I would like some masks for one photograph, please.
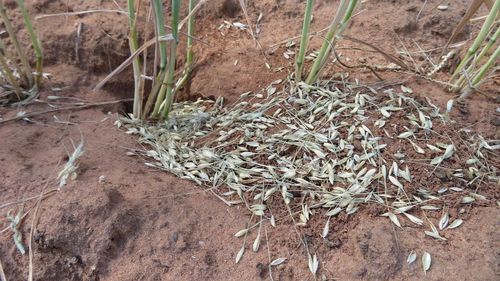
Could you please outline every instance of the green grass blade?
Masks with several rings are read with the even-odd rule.
[[[172,32],[174,40],[170,46],[170,51],[169,68],[167,73],[165,82],[167,89],[166,91],[165,104],[162,110],[162,117],[167,120],[174,98],[174,94],[175,94],[173,90],[175,85],[174,80],[175,69],[176,63],[176,51],[179,38],[178,37],[178,31],[180,8],[180,0],[172,0]]]
[[[296,59],[295,80],[298,82],[302,80],[302,73],[305,54],[308,45],[309,33],[309,29],[311,21],[312,13],[312,8],[315,0],[307,0],[304,18],[299,52]]]

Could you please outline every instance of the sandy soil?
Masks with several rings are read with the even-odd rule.
[[[0,227],[0,258],[8,280],[24,280],[28,277],[29,255],[20,255],[13,242],[6,214],[22,205],[6,205],[57,187],[54,178],[72,148],[71,141],[85,140],[85,149],[76,180],[41,201],[32,243],[34,280],[269,280],[271,274],[274,280],[314,280],[307,267],[307,256],[290,221],[280,222],[276,228],[268,227],[268,249],[272,259],[286,257],[287,261],[268,272],[269,259],[266,245],[257,253],[247,252],[239,264],[233,262],[242,242],[233,234],[244,227],[249,215],[238,207],[230,207],[192,183],[143,165],[144,159],[126,156],[127,149],[139,147],[135,138],[112,125],[118,116],[130,108],[129,101],[110,105],[38,115],[32,118],[33,122],[17,121],[0,123]],[[320,236],[324,221],[313,221],[303,232],[320,260],[318,280],[500,280],[500,226],[498,185],[482,191],[492,198],[486,203],[473,205],[464,209],[462,226],[443,235],[449,240],[439,242],[424,235],[423,229],[405,222],[402,229],[396,228],[375,209],[368,208],[351,217],[341,216],[331,221],[330,235],[325,239]],[[224,20],[245,22],[236,1],[211,0],[197,17],[196,68],[190,84],[181,95],[181,99],[223,96],[231,103],[243,92],[260,90],[276,79],[284,78],[293,68],[293,59],[284,58],[285,46],[274,44],[300,34],[304,2],[295,0],[268,0],[248,1],[249,16],[254,20],[263,13],[258,37],[263,49],[258,48],[248,33],[233,29],[218,29]],[[128,51],[126,17],[113,13],[85,15],[42,18],[37,21],[46,56],[46,72],[53,74],[41,94],[40,100],[56,95],[96,102],[129,98],[132,94],[131,71],[126,71],[97,93],[91,88],[127,57]],[[465,10],[465,1],[452,1],[447,11],[434,9],[441,1],[428,1],[416,22],[423,1],[412,0],[400,1],[371,0],[364,3],[360,14],[354,18],[347,34],[371,43],[395,55],[403,44],[412,50],[442,47]],[[464,107],[453,109],[452,118],[490,139],[499,139],[500,116],[494,111],[499,107],[498,80],[485,87],[485,95],[475,95]],[[384,80],[403,82],[414,90],[416,95],[428,97],[442,107],[453,95],[438,84],[406,73],[378,72]],[[117,9],[114,1],[89,0],[85,1],[35,0],[28,4],[33,15],[80,11],[100,8]],[[375,65],[388,64],[380,55],[348,41],[341,41],[339,50],[355,64],[363,60]],[[317,0],[312,30],[320,30],[326,26],[339,1]],[[405,259],[411,250],[431,253],[433,261],[430,271],[424,276],[420,260],[408,267]],[[369,71],[335,66],[328,70],[329,75],[342,71],[367,83],[376,82],[378,78]],[[24,203],[24,212],[29,211],[20,228],[27,246],[36,199]],[[14,116],[21,109],[2,107],[0,115],[4,120]],[[21,110],[29,112],[48,109],[46,103],[35,103]],[[479,26],[468,26],[458,40],[467,39]],[[455,212],[464,207],[450,201],[449,209]],[[311,44],[316,48],[319,41],[316,37]],[[115,1],[123,9],[125,1]],[[445,81],[447,73],[439,73]],[[10,8],[15,1],[6,1]],[[26,39],[25,30],[19,32]],[[419,63],[426,59],[418,56]],[[77,36],[79,25],[82,32]]]

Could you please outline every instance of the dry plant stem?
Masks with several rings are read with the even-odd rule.
[[[35,69],[35,86],[40,89],[42,82],[43,56],[41,44],[32,24],[29,14],[24,5],[24,0],[16,0],[23,16],[24,22],[28,31],[33,47],[35,55],[35,62],[36,60]]]
[[[338,63],[346,68],[366,68],[370,70],[380,81],[382,81],[384,80],[371,66],[367,64],[361,65],[356,65],[352,66],[348,65],[341,61],[341,60],[335,49],[336,48],[332,48],[333,53]]]
[[[454,29],[444,48],[443,47],[442,56],[446,52],[447,48],[450,44],[455,38],[462,30],[465,25],[472,17],[479,8],[483,2],[486,2],[483,0],[474,0],[470,5],[467,10],[465,15],[464,15],[459,23]]]
[[[176,55],[178,40],[178,28],[180,8],[180,0],[172,0],[172,34],[174,39],[170,46],[170,56],[169,60],[168,71],[163,84],[166,84],[166,89],[165,104],[162,110],[162,118],[167,120],[174,98],[174,91],[175,84],[174,79],[176,63]]]
[[[56,169],[59,165],[61,161],[59,161],[52,171],[44,186],[43,186],[38,198],[35,208],[31,225],[29,241],[28,245],[29,259],[28,281],[33,281],[33,257],[32,240],[33,238],[38,217],[38,211],[45,194],[44,192],[45,190],[48,186],[50,182],[50,180],[53,176]]]
[[[3,209],[13,205],[23,204],[31,200],[39,198],[40,195],[36,195],[34,196],[28,197],[21,200],[16,201],[2,204],[1,206],[0,204],[0,209]],[[55,192],[59,190],[55,188],[54,188],[42,194],[44,198],[51,196],[53,192]]]
[[[179,31],[183,27],[185,23],[191,19],[191,17],[194,17],[194,14],[209,0],[200,0],[190,11],[186,17],[179,23]]]
[[[296,59],[295,80],[298,82],[302,80],[302,73],[305,54],[308,44],[309,35],[308,34],[311,21],[312,13],[312,8],[315,0],[307,0],[304,18],[302,33],[299,52]]]
[[[253,31],[253,29],[251,25],[250,18],[249,20],[248,12],[246,7],[245,0],[239,0],[239,3],[242,10],[244,14],[245,18],[246,21],[249,29],[250,34],[255,41],[259,44]]]
[[[93,90],[95,91],[99,90],[110,80],[116,75],[120,73],[127,67],[131,64],[132,64],[134,58],[139,55],[146,49],[154,44],[158,42],[164,42],[168,41],[173,40],[173,38],[169,33],[168,35],[158,38],[154,38],[146,42],[126,59],[123,63],[114,70],[96,85]]]
[[[5,228],[1,230],[0,231],[0,235],[5,233],[10,230],[12,230],[11,226],[10,225]],[[29,210],[22,215],[21,220],[21,221],[24,220],[25,217],[27,217],[33,208],[30,208]]]
[[[33,85],[33,79],[30,66],[28,60],[25,50],[21,46],[18,39],[16,34],[6,13],[3,1],[0,1],[0,16],[4,23],[5,28],[9,35],[9,36],[21,62],[23,70],[22,76],[26,79],[26,81],[30,86]]]
[[[492,8],[494,4],[493,5],[493,1],[497,1],[495,0],[485,0],[483,1],[485,5],[486,5],[488,9],[491,9]]]
[[[265,227],[265,231],[266,247],[268,256],[269,268],[269,272],[270,280],[273,281],[274,281],[272,273],[272,266],[270,265],[272,261],[271,260],[271,255],[269,245],[269,240],[268,236],[267,227]]]
[[[124,11],[119,10],[105,9],[100,9],[96,10],[90,10],[73,12],[57,13],[40,15],[35,17],[35,20],[38,20],[51,17],[68,16],[75,16],[87,14],[98,13],[113,13],[120,14],[128,16],[128,13]]]
[[[251,23],[246,6],[245,1],[246,0],[239,0],[239,3],[241,8],[243,12],[248,26],[248,30],[252,38],[258,47],[261,52],[262,55],[267,62],[267,58],[265,53],[260,42],[257,38],[253,30]]]
[[[500,7],[500,1],[496,1],[493,7],[483,25],[479,33],[475,39],[472,45],[468,50],[461,62],[455,71],[450,80],[454,80],[457,76],[457,75],[461,73],[467,62],[474,56],[481,45],[484,41],[498,14]]]
[[[270,45],[268,49],[272,49],[280,45],[281,45],[285,44],[293,40],[298,39],[302,37],[302,35],[297,35],[275,43],[271,45]],[[328,27],[315,31],[311,31],[313,32],[308,33],[309,36],[316,35],[325,31],[328,30],[329,27]]]
[[[3,124],[9,122],[23,119],[28,118],[39,115],[61,111],[73,110],[77,110],[82,109],[111,104],[114,104],[123,102],[128,101],[132,101],[132,99],[121,99],[123,100],[108,101],[104,102],[100,102],[88,104],[77,106],[73,106],[57,108],[47,110],[43,111],[33,112],[27,113],[21,116],[18,116],[6,119],[0,120],[0,124]]]
[[[424,2],[416,16],[416,21],[417,23],[419,19],[421,14],[427,3],[427,0],[424,0]]]
[[[132,63],[133,67],[134,85],[134,95],[133,110],[133,114],[135,118],[139,118],[142,114],[142,97],[141,92],[143,80],[141,76],[141,64],[139,56],[135,56]],[[138,44],[137,27],[136,29],[137,22],[136,17],[135,0],[127,0],[128,14],[128,20],[130,29],[129,38],[129,44],[130,52],[133,53],[138,50]]]

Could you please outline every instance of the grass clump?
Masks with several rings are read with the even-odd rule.
[[[195,26],[194,14],[205,1],[201,1],[195,6],[195,0],[189,0],[188,7],[188,14],[184,20],[180,21],[181,0],[172,0],[170,10],[170,26],[166,25],[163,0],[151,0],[149,8],[153,15],[154,25],[154,38],[143,38],[143,45],[139,44],[142,34],[139,34],[137,26],[142,1],[128,0],[127,5],[128,9],[129,41],[131,56],[95,87],[100,88],[115,75],[132,63],[133,68],[134,86],[134,94],[133,117],[142,120],[150,119],[163,120],[168,119],[176,94],[185,84],[188,80],[193,67],[193,37]],[[180,29],[187,20],[186,61],[183,71],[178,75],[177,61]],[[140,55],[153,45],[155,49],[153,61],[148,67],[147,55],[144,55],[142,61]],[[145,93],[145,86],[148,82],[151,87],[148,94]],[[145,14],[142,18],[148,17]],[[169,34],[166,29],[170,29]]]
[[[8,40],[12,46],[12,50],[7,48],[7,43],[0,39],[0,69],[2,93],[0,93],[0,99],[8,102],[14,100],[21,101],[26,99],[35,97],[42,83],[43,54],[41,44],[31,21],[30,17],[23,0],[17,0],[17,6],[22,14],[24,25],[28,32],[35,55],[35,67],[34,72],[29,62],[30,60],[26,47],[21,45],[20,41],[5,8],[3,1],[0,1],[0,17],[3,23],[8,36]]]

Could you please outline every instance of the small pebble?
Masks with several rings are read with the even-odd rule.
[[[175,233],[172,233],[171,237],[171,241],[175,243],[176,242],[178,241],[178,236],[179,236],[178,232],[173,232]]]
[[[102,175],[100,176],[99,177],[98,182],[100,183],[104,183],[106,180],[106,176]]]

